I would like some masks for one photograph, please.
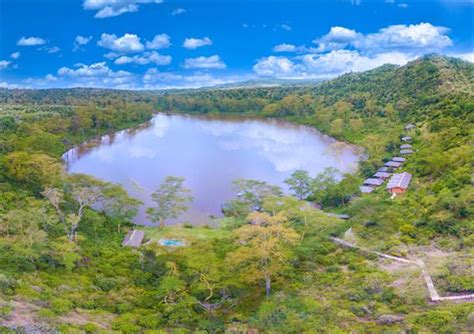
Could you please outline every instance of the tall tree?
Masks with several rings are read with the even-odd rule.
[[[301,170],[295,170],[290,177],[285,180],[285,183],[288,184],[290,189],[294,194],[297,199],[301,200],[305,199],[312,194],[311,187],[312,179],[309,175],[307,171]]]
[[[183,186],[184,178],[180,177],[168,176],[156,191],[152,195],[152,200],[156,203],[156,207],[151,207],[147,209],[148,218],[155,223],[159,223],[160,228],[164,228],[166,219],[176,219],[187,210],[187,204],[193,200],[193,198],[190,194],[191,191]]]
[[[257,281],[264,281],[266,297],[271,293],[272,280],[282,272],[288,264],[288,261],[292,255],[291,246],[296,244],[299,239],[298,233],[290,227],[285,226],[287,219],[283,211],[272,216],[267,213],[251,213],[247,219],[260,222],[256,225],[247,224],[235,230],[236,243],[239,247],[233,252],[228,257],[229,264],[240,272],[242,276],[242,280],[249,283]]]
[[[234,188],[237,192],[239,197],[239,202],[243,202],[244,204],[248,206],[249,211],[260,210],[263,202],[263,199],[269,196],[280,196],[282,193],[281,188],[277,186],[268,184],[267,182],[250,179],[238,179],[233,182]]]

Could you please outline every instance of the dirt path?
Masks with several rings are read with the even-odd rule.
[[[468,294],[453,296],[449,296],[441,297],[438,293],[435,287],[431,276],[426,269],[424,262],[420,259],[412,260],[404,258],[394,256],[370,250],[339,238],[332,237],[331,240],[336,243],[344,247],[348,248],[357,249],[367,253],[374,254],[380,257],[403,263],[408,264],[413,264],[420,268],[426,286],[429,293],[430,299],[432,302],[447,301],[453,301],[474,302],[474,294]]]

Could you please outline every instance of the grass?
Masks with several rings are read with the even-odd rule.
[[[214,239],[227,238],[231,236],[231,231],[223,227],[212,228],[205,226],[196,226],[190,227],[179,225],[172,226],[168,226],[162,229],[155,227],[145,227],[141,229],[145,231],[145,239],[154,242],[158,242],[161,238],[183,240],[188,244],[192,243],[194,241],[210,240]]]

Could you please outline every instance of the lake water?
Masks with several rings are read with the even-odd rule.
[[[69,151],[64,156],[69,173],[85,173],[107,181],[122,184],[131,195],[145,202],[134,222],[140,224],[148,224],[144,208],[151,205],[150,194],[157,189],[166,176],[184,176],[186,187],[191,189],[194,199],[188,212],[176,221],[196,224],[207,223],[209,215],[219,216],[221,205],[236,196],[232,186],[232,181],[239,178],[256,179],[285,187],[284,180],[294,171],[298,169],[307,170],[313,176],[328,167],[334,167],[344,172],[354,172],[360,156],[355,148],[337,141],[310,128],[282,121],[251,118],[238,118],[159,114],[148,123],[140,127],[119,132],[85,144]]]

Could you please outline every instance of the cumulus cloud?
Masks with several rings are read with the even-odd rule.
[[[280,27],[284,30],[289,31],[293,30],[292,29],[288,24],[282,24]]]
[[[145,46],[149,49],[162,49],[170,47],[171,43],[170,42],[170,37],[166,34],[162,33],[164,34],[159,34],[154,37],[152,41],[147,41]]]
[[[215,55],[208,57],[200,56],[202,57],[193,58],[189,58],[185,59],[184,67],[187,69],[224,69],[226,68],[226,64],[220,59],[219,55]]]
[[[367,52],[377,52],[391,50],[412,50],[437,51],[452,45],[452,40],[445,34],[449,31],[446,27],[434,26],[429,23],[419,23],[421,24],[403,25],[392,25],[381,29],[375,33],[363,34],[347,28],[336,26],[331,28],[328,34],[314,40],[318,47],[317,51],[321,52],[342,49],[348,46]]]
[[[186,13],[186,10],[182,8],[177,8],[173,10],[171,14],[173,16],[181,15],[182,14]]]
[[[91,36],[87,36],[89,37],[79,35],[75,38],[74,42],[74,46],[73,51],[76,51],[80,49],[81,47],[82,46],[86,45],[91,41],[93,37]]]
[[[117,65],[131,64],[131,63],[140,65],[144,65],[148,64],[153,63],[157,65],[168,65],[171,63],[172,57],[167,55],[162,55],[155,51],[150,52],[146,52],[141,55],[136,55],[132,57],[126,56],[122,56],[116,59],[114,62]]]
[[[293,68],[294,64],[289,58],[283,57],[270,56],[265,58],[260,59],[254,66],[253,69],[256,74],[263,76],[280,77],[284,77],[291,76],[294,72]]]
[[[193,88],[206,87],[230,83],[236,82],[242,80],[242,76],[216,77],[208,73],[199,73],[199,72],[186,75],[179,74],[172,72],[161,72],[154,68],[150,68],[144,75],[142,79],[145,89],[158,89],[181,88]]]
[[[1,60],[0,63],[0,70],[1,70],[5,69],[9,67],[11,63],[11,61],[5,60]]]
[[[59,69],[57,73],[59,76],[82,77],[126,77],[132,74],[129,72],[123,71],[119,71],[115,72],[107,66],[108,65],[104,62],[95,63],[90,65],[82,64],[75,64],[76,69],[72,69],[67,67],[63,67]]]
[[[42,47],[38,49],[38,50],[46,52],[52,54],[59,52],[61,49],[59,47],[55,46],[51,47],[45,47],[47,46],[43,47]]]
[[[284,43],[282,44],[277,45],[271,49],[275,52],[295,52],[297,51],[297,47],[295,45],[291,44]]]
[[[186,38],[183,43],[183,47],[189,49],[195,49],[200,47],[212,45],[212,42],[210,38],[208,37],[206,37],[201,39],[197,38]]]
[[[133,34],[125,33],[122,37],[118,37],[114,34],[103,33],[100,40],[96,43],[100,46],[111,50],[116,52],[123,53],[131,53],[142,52],[145,48],[143,44],[141,43],[140,39],[137,35]]]
[[[330,78],[348,72],[356,72],[368,70],[388,63],[393,64],[402,65],[415,58],[400,52],[381,53],[374,56],[365,56],[354,50],[335,50],[328,53],[320,54],[308,54],[290,59],[286,57],[278,57],[272,56],[260,59],[253,68],[254,72],[258,75],[263,76],[290,79],[315,79]]]
[[[87,10],[92,10],[96,11],[95,18],[107,18],[121,15],[125,13],[130,13],[139,11],[140,4],[148,4],[152,3],[159,4],[163,2],[163,0],[84,0],[83,4],[83,8]]]
[[[16,59],[20,58],[21,54],[20,52],[15,52],[11,54],[10,57],[10,58],[15,59]]]
[[[47,41],[42,38],[38,37],[22,37],[17,41],[17,45],[22,46],[33,46],[44,45],[46,42]]]

